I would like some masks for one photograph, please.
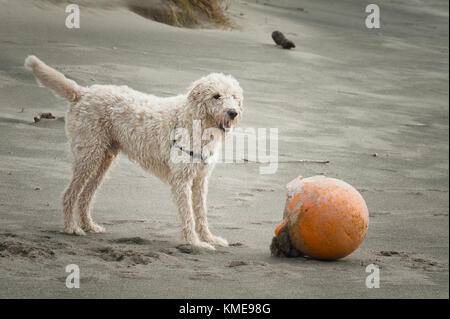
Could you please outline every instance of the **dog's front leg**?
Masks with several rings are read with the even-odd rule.
[[[212,245],[206,242],[200,240],[200,239],[195,231],[195,226],[193,213],[192,196],[192,182],[184,182],[182,183],[174,183],[172,186],[172,194],[179,213],[182,225],[182,235],[185,240],[191,244],[197,246],[210,249],[215,249]]]
[[[208,226],[207,215],[207,205],[206,201],[208,189],[208,181],[207,177],[202,176],[194,179],[192,187],[193,199],[193,204],[195,219],[195,224],[196,230],[198,234],[202,240],[210,243],[222,246],[228,246],[227,240],[218,236],[214,236],[210,231]]]

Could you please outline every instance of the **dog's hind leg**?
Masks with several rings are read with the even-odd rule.
[[[78,149],[77,151],[71,150],[74,158],[73,163],[73,175],[70,183],[63,196],[64,232],[69,234],[84,235],[84,232],[77,224],[74,217],[74,209],[77,199],[83,188],[92,174],[92,173],[97,171],[101,163],[101,155],[103,151],[99,154],[97,148],[93,148],[88,151],[87,149]]]
[[[195,219],[196,231],[202,240],[212,244],[223,246],[228,246],[228,242],[223,238],[213,235],[210,231],[208,226],[207,215],[207,205],[206,201],[208,189],[208,180],[206,176],[202,176],[194,179],[192,187],[193,208]]]
[[[97,189],[100,185],[105,176],[107,171],[110,167],[114,160],[117,154],[117,152],[106,151],[102,159],[98,168],[89,178],[86,184],[80,194],[78,198],[78,208],[80,216],[80,221],[81,227],[84,231],[88,231],[98,233],[102,233],[106,230],[94,222],[91,216],[90,209],[90,205]]]
[[[174,182],[171,184],[172,188],[172,194],[180,216],[182,225],[182,235],[184,239],[192,245],[214,250],[214,248],[211,244],[201,241],[196,232],[195,231],[195,225],[193,213],[192,200],[192,182],[188,182],[184,180],[178,180],[178,182]]]

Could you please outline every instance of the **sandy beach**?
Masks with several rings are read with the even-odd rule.
[[[65,5],[49,1],[0,1],[0,298],[449,298],[449,129],[448,0],[380,1],[381,29],[366,29],[365,3],[357,0],[333,1],[296,0],[232,1],[226,14],[237,27],[231,30],[216,28],[197,29],[178,28],[149,20],[120,5],[91,7],[81,6],[81,28],[72,30],[65,27]],[[137,90],[161,96],[171,96],[185,91],[191,82],[211,72],[234,74],[244,89],[245,111],[241,128],[278,128],[278,167],[275,174],[260,174],[261,163],[219,163],[211,176],[208,203],[208,219],[213,232],[228,239],[231,245],[212,251],[198,250],[181,242],[178,216],[168,187],[121,155],[97,195],[93,210],[94,217],[108,232],[77,237],[62,234],[61,195],[70,180],[71,168],[63,118],[33,122],[33,117],[40,111],[63,117],[66,111],[66,103],[54,97],[50,90],[38,86],[34,78],[23,66],[24,57],[34,54],[81,85],[87,86],[96,83],[127,85]],[[269,247],[275,228],[282,220],[286,183],[298,176],[311,176],[320,174],[341,179],[357,188],[365,199],[370,212],[370,224],[366,239],[354,253],[339,261],[323,262],[307,258],[277,258],[270,255]],[[81,272],[80,289],[68,289],[65,284],[67,264],[78,264]],[[273,30],[280,30],[297,45],[295,49],[285,50],[275,46],[270,36]],[[369,263],[380,267],[380,288],[368,289],[365,284]],[[301,160],[321,160],[329,163],[308,163]]]

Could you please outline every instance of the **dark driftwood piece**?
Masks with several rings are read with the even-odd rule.
[[[42,119],[40,118],[51,119],[55,119],[56,117],[51,114],[53,113],[39,113],[34,117],[34,121],[37,122],[38,122]]]
[[[276,44],[281,46],[285,49],[288,49],[295,48],[295,44],[291,41],[287,39],[286,38],[283,33],[282,33],[279,31],[275,31],[272,33],[272,37]]]

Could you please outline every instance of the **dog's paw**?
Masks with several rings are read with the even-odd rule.
[[[93,223],[90,224],[85,226],[83,226],[83,230],[87,232],[99,233],[103,233],[105,232],[105,228],[97,224]]]
[[[190,244],[194,246],[202,248],[211,250],[215,250],[214,246],[206,242],[199,240],[194,240],[196,241],[191,241]]]
[[[79,226],[75,225],[67,227],[66,226],[63,230],[64,233],[72,235],[83,236],[85,235],[85,232]]]
[[[221,237],[213,235],[211,235],[205,240],[209,243],[216,245],[225,247],[229,246],[228,241],[225,239]]]

